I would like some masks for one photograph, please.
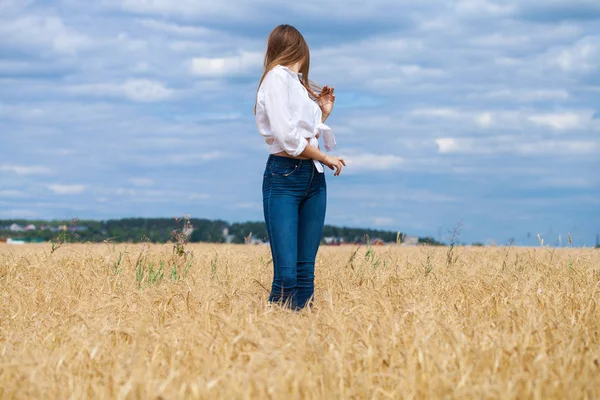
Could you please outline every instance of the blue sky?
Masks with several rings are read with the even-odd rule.
[[[54,1],[0,0],[0,218],[108,218],[188,215],[232,221],[262,220],[261,183],[267,149],[255,126],[252,108],[268,32],[282,22],[300,28],[311,47],[311,79],[336,88],[337,104],[328,122],[338,137],[336,153],[349,161],[341,177],[328,176],[329,198],[327,220],[329,224],[399,230],[409,234],[447,237],[447,231],[462,220],[461,240],[506,243],[512,237],[520,244],[535,244],[538,232],[551,244],[570,233],[576,245],[593,245],[600,225],[600,3],[596,0],[503,1],[473,0],[454,1],[350,0],[283,2],[272,0],[248,1],[142,0]]]

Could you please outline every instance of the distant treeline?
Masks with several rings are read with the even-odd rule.
[[[49,241],[57,236],[57,228],[66,231],[72,241],[85,242],[101,242],[107,240],[114,242],[136,242],[149,241],[157,243],[171,241],[173,230],[184,230],[183,221],[177,221],[173,218],[126,218],[124,219],[100,221],[94,220],[53,221],[16,219],[12,220],[0,220],[0,237],[9,237],[15,239],[41,239]],[[267,231],[264,222],[229,223],[222,220],[214,220],[191,218],[189,221],[193,228],[190,237],[190,242],[207,242],[220,243],[224,242],[239,243],[245,243],[248,239],[267,241]],[[326,225],[323,232],[323,238],[335,238],[335,242],[340,241],[347,243],[364,243],[367,237],[371,239],[379,239],[385,242],[396,242],[399,232],[359,228],[338,227]],[[419,243],[436,245],[440,243],[430,237],[418,238]],[[23,230],[9,229],[14,224],[24,228],[29,225],[35,225],[35,229]]]

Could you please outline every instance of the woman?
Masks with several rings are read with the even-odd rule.
[[[335,171],[334,176],[338,176],[346,164],[343,159],[327,155],[320,151],[318,139],[322,134],[327,151],[335,146],[334,134],[324,123],[330,114],[335,100],[334,89],[326,86],[316,94],[309,80],[310,55],[308,45],[298,30],[288,25],[279,25],[269,35],[263,73],[257,93],[255,109],[257,128],[271,148],[263,179],[263,207],[273,260],[274,276],[269,301],[283,304],[298,311],[311,303],[314,291],[314,265],[323,230],[326,207],[326,187],[323,164]]]

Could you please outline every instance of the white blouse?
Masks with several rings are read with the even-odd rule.
[[[256,122],[258,130],[270,147],[270,153],[275,154],[284,151],[293,156],[297,156],[301,154],[309,143],[315,147],[319,148],[318,137],[323,136],[326,151],[332,150],[336,144],[334,135],[331,129],[322,122],[322,111],[316,102],[309,98],[307,90],[301,83],[297,74],[286,67],[278,65],[266,75],[257,93]],[[318,171],[323,173],[323,166],[319,161],[313,160]]]

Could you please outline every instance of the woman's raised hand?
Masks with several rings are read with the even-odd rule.
[[[332,111],[333,107],[335,101],[334,88],[329,88],[326,84],[323,88],[320,94],[317,99],[317,102],[322,112],[324,120],[329,116]]]

